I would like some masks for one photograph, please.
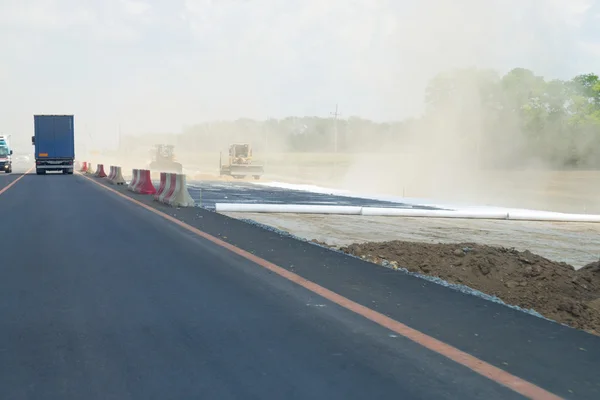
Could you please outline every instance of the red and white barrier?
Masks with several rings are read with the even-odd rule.
[[[109,175],[108,173],[107,181],[112,184],[112,179],[114,178],[115,172],[115,166],[112,166],[111,164],[110,168]]]
[[[122,171],[120,166],[115,166],[114,165],[112,175],[111,173],[111,178],[109,178],[109,182],[112,184],[120,185],[124,185],[126,182],[123,176],[122,175]]]
[[[195,202],[188,191],[187,182],[187,178],[185,174],[176,174],[176,187],[175,192],[169,203],[171,206],[180,207],[195,207]]]
[[[167,182],[167,173],[164,172],[160,172],[160,182],[159,187],[157,191],[154,196],[154,200],[158,201],[160,197],[160,195],[164,192]]]
[[[80,172],[86,172],[88,168],[88,163],[84,161],[82,164],[82,166],[80,170]]]
[[[176,207],[194,207],[195,203],[188,190],[186,175],[183,174],[167,173],[165,175],[165,184],[163,189],[157,198],[159,202]]]
[[[108,181],[110,182],[112,179],[114,175],[115,167],[111,165],[109,168],[109,172],[107,178]]]
[[[176,173],[165,173],[165,184],[163,189],[158,196],[156,200],[162,203],[168,204],[167,200],[173,197],[176,187]]]
[[[92,167],[92,163],[88,163],[88,169],[87,167],[86,173],[90,175],[94,175],[95,173]]]
[[[158,190],[154,187],[151,177],[151,171],[143,169],[132,169],[133,175],[127,189],[137,193],[153,195],[154,200],[166,204],[177,207],[194,207],[195,203],[188,190],[186,175],[182,174],[160,172],[160,182]],[[115,169],[111,174],[110,181],[114,181],[117,184],[123,184],[117,182],[125,182],[122,176],[120,167],[114,167]]]
[[[138,184],[134,186],[134,192],[142,194],[152,194],[152,195],[156,193],[156,189],[152,183],[150,170],[143,169],[139,171],[139,176],[140,176]]]
[[[142,169],[138,169],[137,175],[138,174],[136,183],[134,185],[132,190],[137,193],[139,193],[139,189],[141,186],[143,182],[143,171]]]
[[[128,190],[133,191],[134,191],[135,186],[138,184],[140,175],[139,174],[140,169],[133,169],[132,172],[132,178],[129,183],[128,188]]]
[[[99,178],[103,178],[107,176],[104,170],[104,165],[102,164],[98,164],[97,170],[95,174],[95,176]]]

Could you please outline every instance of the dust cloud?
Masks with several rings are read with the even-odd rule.
[[[489,121],[489,110],[482,105],[479,97],[475,94],[467,100],[468,106],[444,104],[437,108],[436,112],[415,122],[401,135],[381,140],[378,149],[367,154],[357,152],[349,154],[346,160],[347,169],[330,183],[356,192],[395,195],[405,197],[432,199],[453,204],[476,205],[486,205],[580,213],[600,213],[600,191],[596,183],[600,177],[597,168],[571,169],[556,165],[541,157],[539,148],[531,148],[526,140],[527,134],[521,130],[521,122],[516,120]],[[573,151],[568,147],[557,152],[560,159],[567,158]],[[541,145],[557,150],[551,142]]]
[[[405,134],[381,140],[379,149],[369,154],[352,154],[347,161],[348,169],[337,183],[343,187],[365,192],[392,194],[474,204],[484,204],[574,212],[599,212],[600,191],[595,183],[600,175],[593,171],[562,171],[539,154],[552,152],[555,159],[566,160],[574,150],[566,145],[561,148],[560,140],[539,145],[549,147],[543,151],[529,147],[523,121],[513,114],[509,117],[499,118],[490,113],[489,100],[481,89],[487,83],[499,84],[500,77],[514,67],[524,67],[552,79],[563,70],[562,79],[569,80],[574,74],[586,72],[577,59],[570,62],[561,55],[578,46],[573,37],[573,26],[577,26],[577,10],[585,9],[585,3],[568,4],[552,1],[541,15],[533,16],[524,7],[511,2],[460,2],[437,2],[434,8],[431,2],[424,2],[422,10],[417,6],[408,23],[402,27],[403,36],[398,39],[398,51],[404,63],[412,67],[419,81],[424,78],[418,73],[425,70],[432,78],[448,71],[455,73],[454,80],[445,82],[459,87],[443,87],[444,82],[436,84],[452,94],[452,98],[438,99],[433,110],[425,109],[411,125]],[[399,104],[405,82],[394,76],[392,85],[397,92],[387,97],[391,104]],[[590,139],[583,138],[572,144],[578,154],[584,154]],[[558,47],[547,46],[551,27],[557,28],[551,35]],[[415,102],[429,99],[412,95],[406,100]],[[354,150],[359,149],[362,143],[353,143]],[[498,72],[477,67],[493,67]]]
[[[554,208],[546,189],[555,178],[546,172],[551,168],[535,157],[519,154],[526,162],[520,167],[529,173],[498,172],[497,165],[509,165],[523,138],[518,121],[491,121],[484,110],[485,100],[472,82],[463,82],[459,98],[437,104],[435,112],[428,109],[427,84],[442,72],[463,68],[492,69],[502,74],[515,67],[527,68],[539,75],[566,79],[586,71],[594,50],[578,34],[591,2],[584,0],[495,0],[491,1],[401,0],[295,0],[291,1],[257,0],[184,1],[160,5],[143,1],[111,1],[111,6],[87,5],[66,0],[51,3],[32,0],[0,3],[0,49],[5,57],[0,64],[0,79],[6,96],[0,99],[0,130],[13,132],[18,143],[28,143],[33,113],[67,113],[76,115],[78,158],[123,165],[124,169],[145,166],[151,160],[153,144],[174,144],[176,157],[192,173],[216,173],[221,153],[233,142],[251,142],[257,160],[266,164],[267,177],[335,185],[352,190],[497,204],[520,203]],[[328,118],[339,102],[342,120],[354,116],[377,121],[413,121],[402,135],[377,139],[377,146],[366,154],[362,142],[346,143],[338,155],[327,145],[302,144],[302,124],[302,115]],[[301,116],[283,129],[280,122],[291,116]],[[590,201],[582,198],[576,208],[585,208]],[[299,152],[298,147],[313,147],[310,151]],[[326,133],[333,134],[331,119]]]

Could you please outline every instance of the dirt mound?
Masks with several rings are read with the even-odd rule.
[[[589,264],[577,271],[571,265],[551,261],[528,251],[520,252],[514,249],[494,247],[470,243],[450,244],[434,244],[394,241],[353,244],[339,250],[372,262],[397,268],[401,267],[413,272],[438,277],[452,283],[462,284],[502,299],[505,303],[537,311],[545,317],[600,336],[600,261]]]

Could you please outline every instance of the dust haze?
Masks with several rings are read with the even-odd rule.
[[[171,6],[142,1],[110,0],[111,6],[87,6],[67,0],[52,3],[31,0],[0,3],[0,49],[6,57],[0,62],[0,80],[9,95],[0,100],[0,131],[12,131],[16,143],[28,152],[32,113],[69,113],[76,114],[78,157],[133,168],[147,165],[153,144],[171,143],[189,175],[210,175],[218,172],[219,155],[233,142],[251,142],[257,159],[267,165],[265,178],[332,185],[358,191],[524,207],[563,209],[569,199],[554,192],[574,188],[547,189],[555,183],[554,166],[524,151],[520,120],[490,120],[484,99],[473,82],[464,81],[458,97],[437,103],[434,111],[428,108],[427,88],[433,78],[448,71],[467,69],[503,74],[520,66],[548,79],[567,79],[590,70],[599,50],[580,34],[582,24],[597,2],[580,0],[411,1],[407,0],[304,1],[230,0],[172,2]],[[378,122],[403,122],[402,133],[372,140],[363,133],[358,141],[348,136],[336,155],[330,142],[302,144],[305,117],[325,118],[327,133],[333,137],[335,128],[331,115],[338,103],[343,121],[355,116]],[[599,193],[577,193],[577,211],[589,210]],[[519,150],[519,172],[504,171]],[[25,14],[25,2],[37,12]],[[70,74],[60,67],[71,64]]]

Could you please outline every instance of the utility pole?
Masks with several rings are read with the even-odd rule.
[[[264,158],[263,162],[265,167],[266,167],[268,162],[267,159],[268,155],[268,151],[269,141],[268,143],[269,135],[269,131],[271,127],[271,117],[268,117],[263,126],[264,126],[264,147],[265,145],[264,152]]]
[[[124,153],[123,149],[122,134],[121,125],[119,121],[118,128],[118,146],[117,153],[119,157]]]
[[[337,154],[338,146],[338,131],[337,118],[340,114],[338,112],[338,104],[336,104],[335,111],[335,112],[329,114],[334,116],[334,153]]]
[[[333,168],[333,178],[335,179],[337,176],[337,163],[338,141],[338,116],[340,115],[338,111],[338,105],[336,102],[335,112],[329,114],[334,116],[334,147]]]

